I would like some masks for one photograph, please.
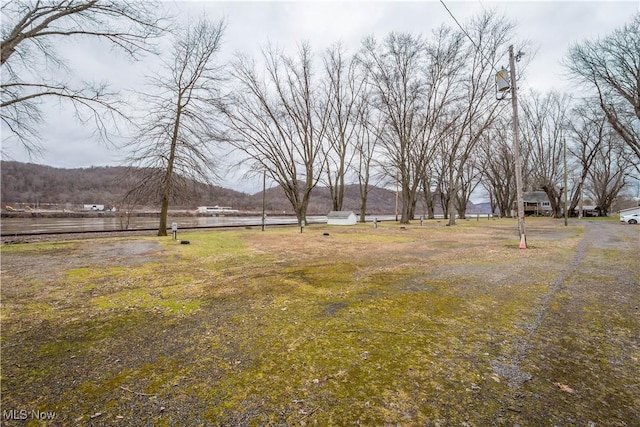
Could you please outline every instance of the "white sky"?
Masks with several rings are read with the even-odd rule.
[[[181,18],[205,13],[212,19],[226,18],[227,25],[220,59],[230,60],[235,52],[242,52],[255,57],[268,41],[286,49],[294,48],[300,41],[308,41],[313,49],[320,52],[336,41],[341,41],[352,52],[358,49],[361,40],[370,34],[380,39],[391,31],[421,34],[427,37],[433,29],[443,24],[455,27],[455,22],[439,1],[338,1],[244,2],[191,1],[164,3]],[[528,67],[520,91],[531,89],[542,91],[553,89],[565,91],[579,95],[566,78],[560,62],[572,43],[604,36],[629,21],[632,15],[640,10],[640,1],[521,1],[497,2],[444,0],[452,12],[462,24],[484,9],[495,9],[516,25],[517,43],[526,39],[537,49]],[[30,157],[20,145],[2,135],[3,159],[27,161],[65,168],[117,165],[123,153],[96,143],[90,128],[82,128],[63,105],[55,101],[44,104],[46,122],[40,131],[43,151],[39,157]],[[142,82],[144,73],[153,68],[157,60],[149,58],[135,64],[92,40],[63,41],[59,49],[69,61],[73,73],[87,80],[109,80],[116,88],[135,88]],[[231,178],[221,184],[229,188],[251,192],[258,191],[258,184]]]

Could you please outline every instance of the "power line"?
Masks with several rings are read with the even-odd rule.
[[[488,59],[479,47],[463,27],[444,2],[443,0],[440,0],[440,2],[444,7],[455,22],[458,26],[471,42],[476,49],[488,63],[489,63],[496,73],[498,73],[498,71],[491,61]]]

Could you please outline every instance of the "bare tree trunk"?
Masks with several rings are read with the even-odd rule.
[[[447,210],[449,214],[448,221],[447,225],[452,226],[456,224],[455,198],[457,194],[458,188],[458,183],[456,182],[456,178],[454,178],[454,173],[453,169],[449,169],[449,184],[450,182]]]
[[[171,142],[169,156],[167,163],[165,174],[164,185],[161,198],[161,207],[159,227],[158,232],[158,236],[167,236],[167,221],[169,201],[172,193],[172,181],[176,150],[178,134],[180,126],[180,121],[182,109],[181,104],[181,93],[178,97],[177,110]]]
[[[540,188],[546,193],[549,200],[552,214],[553,218],[562,218],[562,192],[553,185],[544,185]]]
[[[434,199],[434,195],[431,189],[431,180],[424,177],[422,181],[423,185],[423,194],[427,211],[427,219],[434,219],[435,217],[434,203],[435,203]]]
[[[448,198],[447,210],[448,214],[448,221],[447,225],[451,226],[456,224],[456,213],[454,200],[455,196],[453,194],[455,193],[451,192],[453,193]]]

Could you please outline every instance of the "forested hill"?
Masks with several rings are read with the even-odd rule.
[[[1,161],[1,190],[2,206],[23,203],[42,206],[49,204],[66,205],[70,209],[78,208],[83,204],[102,204],[108,207],[118,205],[122,197],[135,185],[127,167],[95,167],[76,169],[64,169],[29,163]],[[191,202],[182,204],[181,208],[193,209],[198,206],[209,205],[230,206],[234,209],[260,211],[262,204],[262,192],[252,195],[212,185],[197,184],[198,194]],[[375,187],[370,190],[367,212],[393,214],[395,207],[395,192]],[[280,188],[271,188],[266,191],[266,207],[268,211],[279,213],[292,213],[292,208]],[[330,192],[325,188],[319,187],[313,191],[309,207],[309,214],[325,214],[331,210]],[[358,213],[360,206],[359,190],[355,184],[346,188],[344,208]]]
[[[94,167],[83,169],[63,169],[29,163],[22,163],[10,161],[1,161],[1,195],[3,204],[15,203],[46,204],[70,204],[99,203],[107,205],[115,204],[126,192],[128,183],[119,178],[124,175],[126,168],[120,167]]]
[[[118,205],[126,193],[136,185],[130,168],[118,166],[112,167],[96,167],[72,169],[65,169],[36,164],[7,161],[1,161],[1,194],[3,206],[11,203],[50,204],[66,204],[74,206],[85,204],[102,204],[106,206]],[[229,206],[245,206],[247,200],[250,196],[243,193],[211,185],[197,184],[198,196],[190,203],[186,203],[186,207],[197,206],[203,204],[214,204]]]

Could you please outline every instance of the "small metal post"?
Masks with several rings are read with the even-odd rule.
[[[395,205],[395,220],[397,223],[398,219],[398,214],[399,194],[399,187],[398,174],[396,174],[396,186]]]
[[[266,230],[265,229],[266,216],[265,209],[265,205],[266,185],[266,169],[263,174],[263,180],[262,201],[262,231]]]
[[[373,220],[373,227],[374,229],[377,228],[377,217],[374,217]]]

